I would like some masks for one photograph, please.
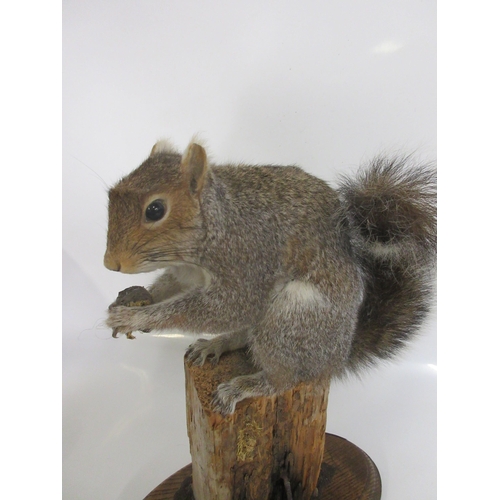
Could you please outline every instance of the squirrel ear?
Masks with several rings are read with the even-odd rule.
[[[166,139],[163,139],[156,142],[151,151],[150,156],[154,154],[163,152],[164,153],[173,153],[178,154],[178,150],[177,149],[170,141]]]
[[[200,192],[203,187],[206,174],[208,168],[207,161],[207,155],[205,149],[198,144],[191,142],[182,157],[181,164],[181,172],[188,180],[190,190],[192,194],[196,194]]]

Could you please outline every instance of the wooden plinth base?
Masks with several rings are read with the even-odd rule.
[[[318,486],[318,500],[334,499],[339,500],[379,500],[381,496],[381,482],[379,473],[373,461],[359,447],[340,437],[326,433],[325,449]],[[154,489],[144,500],[194,500],[191,487],[191,463],[178,471]],[[213,500],[211,499],[199,499],[203,500]]]

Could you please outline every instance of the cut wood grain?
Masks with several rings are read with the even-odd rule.
[[[305,500],[311,498],[316,489],[324,451],[328,383],[302,383],[278,396],[251,398],[238,403],[234,414],[224,417],[212,410],[211,403],[214,391],[219,384],[239,375],[256,372],[243,350],[224,355],[215,367],[208,363],[201,367],[185,364],[187,417],[192,463],[193,491],[196,499],[208,499],[229,500],[244,498],[248,500],[280,499],[287,485]]]

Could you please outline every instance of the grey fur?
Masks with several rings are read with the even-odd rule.
[[[216,390],[214,406],[223,413],[231,413],[242,398],[279,393],[302,381],[338,377],[372,363],[376,359],[393,357],[415,332],[428,310],[436,248],[435,175],[433,169],[411,164],[410,159],[376,159],[354,179],[345,179],[337,191],[297,167],[208,165],[202,149],[193,150],[193,143],[183,157],[169,151],[152,154],[137,170],[118,183],[110,192],[108,243],[105,263],[110,269],[123,270],[123,262],[133,262],[125,272],[167,266],[166,275],[158,279],[149,290],[162,301],[140,308],[115,307],[110,310],[107,325],[120,331],[173,328],[223,335],[209,341],[199,340],[188,349],[189,360],[200,363],[211,357],[215,363],[224,351],[247,347],[260,371],[256,376],[238,377]],[[172,203],[170,215],[156,230],[141,219],[144,202],[157,192]],[[171,275],[172,261],[190,278],[183,283]],[[176,216],[176,203],[188,208]]]

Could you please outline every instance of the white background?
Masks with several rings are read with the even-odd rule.
[[[162,336],[142,335],[135,340],[113,339],[103,324],[106,308],[120,290],[132,284],[148,284],[154,277],[146,275],[126,276],[108,271],[102,266],[106,231],[106,189],[144,160],[157,138],[170,137],[182,150],[195,132],[203,134],[214,161],[295,164],[335,185],[335,179],[381,152],[414,152],[425,161],[436,159],[436,7],[433,1],[269,2],[134,1],[65,1],[63,5],[63,498],[68,499],[139,499],[190,461],[185,422],[183,352],[194,337],[171,331]],[[384,499],[431,499],[436,497],[436,321],[432,314],[420,337],[398,361],[367,373],[362,379],[332,384],[327,431],[349,439],[370,455],[381,472]]]

